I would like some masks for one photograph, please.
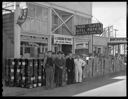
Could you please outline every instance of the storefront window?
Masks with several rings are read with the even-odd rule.
[[[48,48],[47,50],[47,45],[46,44],[38,43],[32,43],[22,42],[21,45],[21,56],[24,57],[40,57],[42,53],[43,55],[46,51],[47,53]]]

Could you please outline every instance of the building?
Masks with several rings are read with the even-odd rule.
[[[18,18],[20,14],[20,10],[19,6],[18,6],[20,2],[16,2],[14,12],[6,14],[3,15],[3,25],[4,23],[3,31],[5,35],[4,34],[4,39],[6,42],[3,42],[5,46],[4,47],[4,57],[7,58],[16,57],[14,58],[27,57],[38,57],[49,50],[55,51],[56,52],[60,50],[67,54],[70,52],[75,52],[75,48],[73,47],[77,44],[75,42],[77,38],[75,35],[75,25],[84,24],[89,24],[91,23],[92,13],[92,3],[90,2],[84,2],[84,4],[81,2],[27,2],[28,11],[27,18],[23,24],[21,28],[16,24]],[[9,24],[14,27],[9,28],[13,31],[11,32],[7,32],[10,31],[5,28],[9,27],[7,24]],[[89,46],[91,52],[91,43],[89,39],[89,41]],[[15,21],[13,23],[9,23],[11,19]],[[87,40],[84,38],[86,42],[88,39],[87,37]],[[11,13],[13,15],[10,17]],[[8,36],[9,34],[10,38],[6,36]],[[7,20],[9,21],[7,23],[6,19]]]

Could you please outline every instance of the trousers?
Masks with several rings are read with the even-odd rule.
[[[82,82],[82,68],[76,68],[75,71],[75,78],[76,82]]]
[[[63,74],[63,70],[57,67],[55,73],[56,71],[56,86],[62,86],[62,82],[63,78],[62,80]]]
[[[67,74],[67,84],[73,84],[74,82],[74,73],[71,69],[70,72],[68,69]]]
[[[49,88],[53,88],[54,84],[54,72],[53,67],[50,66],[46,68],[46,87]]]

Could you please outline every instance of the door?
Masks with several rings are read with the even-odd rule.
[[[62,50],[65,55],[66,55],[71,52],[72,52],[72,45],[68,45],[64,44],[62,46]]]

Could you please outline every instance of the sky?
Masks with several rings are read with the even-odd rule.
[[[117,37],[126,37],[126,13],[127,15],[126,10],[126,6],[127,8],[126,3],[127,2],[93,2],[92,11],[92,15],[94,16],[93,20],[96,21],[98,21],[95,19],[98,19],[102,24],[103,22],[103,27],[106,27],[112,25],[115,27],[113,28],[118,30],[117,33]]]

